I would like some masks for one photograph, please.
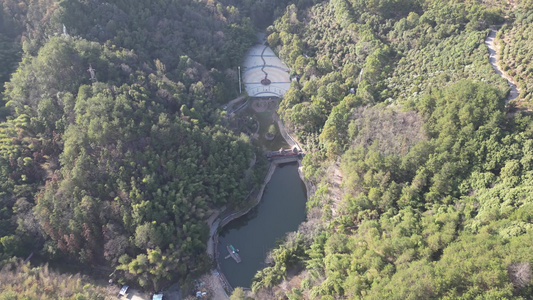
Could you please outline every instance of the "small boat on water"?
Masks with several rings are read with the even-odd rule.
[[[238,252],[240,251],[237,249],[232,245],[228,245],[227,247],[228,253],[229,251],[229,256],[233,258],[237,263],[240,263],[242,261],[240,256]],[[225,257],[228,258],[230,257]]]

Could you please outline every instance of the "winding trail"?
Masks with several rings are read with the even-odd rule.
[[[265,70],[264,72],[265,65],[266,67],[266,62],[264,58],[264,53],[268,47],[269,46],[265,46],[261,54],[261,58],[263,62],[263,66],[262,66],[261,70],[265,75],[265,79],[267,79],[268,75],[268,74]]]
[[[497,32],[496,28],[491,28],[489,33],[485,39],[484,43],[488,47],[489,55],[489,62],[492,66],[494,70],[498,75],[507,80],[508,84],[510,88],[510,92],[505,101],[506,105],[512,100],[518,97],[521,91],[518,89],[516,81],[508,74],[502,70],[499,63],[498,50],[499,47],[495,46],[494,41],[496,37]]]

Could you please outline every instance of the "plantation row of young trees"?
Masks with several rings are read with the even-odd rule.
[[[506,81],[493,72],[488,60],[488,51],[483,42],[489,25],[503,23],[506,7],[495,1],[393,1],[334,0],[313,5],[290,5],[269,30],[268,42],[290,66],[299,81],[294,82],[281,103],[279,113],[307,149],[303,164],[305,176],[317,189],[308,201],[308,220],[280,246],[271,252],[272,264],[256,274],[252,288],[258,297],[286,299],[472,299],[476,298],[525,299],[533,292],[531,243],[533,239],[532,154],[533,121],[528,113],[506,114],[505,98],[509,90]],[[514,53],[527,53],[528,47],[517,44]],[[525,66],[516,60],[516,67],[524,71]]]

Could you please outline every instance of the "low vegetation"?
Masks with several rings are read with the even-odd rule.
[[[27,263],[17,260],[12,260],[9,262],[5,263],[0,272],[0,299],[73,299],[78,300],[85,299],[90,300],[110,299],[108,291],[104,288],[88,283],[88,280],[79,274],[73,275],[62,274],[52,270],[46,265],[39,267],[32,267]]]

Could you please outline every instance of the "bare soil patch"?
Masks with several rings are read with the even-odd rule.
[[[269,111],[274,111],[277,107],[277,100],[273,99],[263,99],[259,98],[259,99],[252,100],[251,106],[253,110],[257,113],[259,113]]]

